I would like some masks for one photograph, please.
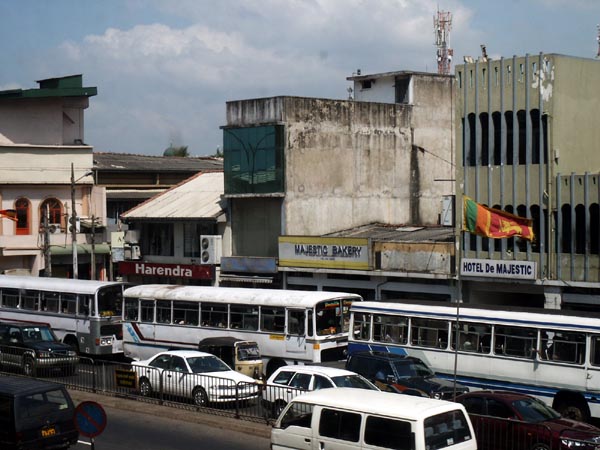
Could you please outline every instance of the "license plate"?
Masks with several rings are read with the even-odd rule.
[[[56,427],[54,426],[48,426],[41,429],[41,436],[45,438],[54,436],[57,434]]]

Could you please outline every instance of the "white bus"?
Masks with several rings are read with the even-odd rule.
[[[208,337],[229,336],[257,343],[268,375],[281,365],[313,363],[339,360],[346,358],[350,303],[363,300],[359,295],[335,292],[188,286],[174,285],[140,285],[124,290],[124,355],[135,359],[145,359],[163,350],[179,348],[197,348],[200,341]]]
[[[122,353],[122,295],[125,284],[118,282],[103,282],[86,280],[0,275],[0,320],[31,323],[41,323],[49,325],[63,342],[70,345],[78,352],[93,355],[113,355]]]
[[[369,302],[354,303],[351,309],[351,326],[354,331],[349,338],[349,353],[365,350],[386,351],[419,357],[441,376],[454,380],[455,357],[457,381],[476,389],[500,389],[516,391],[538,397],[566,416],[586,421],[591,417],[600,417],[600,318],[578,315],[568,311],[500,309],[486,306],[470,307],[461,304],[459,309],[447,303],[443,306],[421,302]]]

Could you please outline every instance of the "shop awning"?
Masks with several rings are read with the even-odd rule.
[[[50,251],[51,255],[72,255],[73,251],[71,245],[67,245],[65,246],[51,246]],[[94,249],[94,254],[110,254],[111,249],[109,244],[95,244]],[[77,244],[77,254],[92,254],[92,244]]]
[[[243,276],[224,274],[220,274],[220,280],[222,281],[244,283],[252,283],[269,284],[273,283],[273,277],[248,276]]]

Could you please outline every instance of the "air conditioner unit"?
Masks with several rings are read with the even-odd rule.
[[[141,253],[140,246],[138,245],[131,245],[130,251],[131,253],[131,260],[137,260],[141,259]]]
[[[63,231],[60,225],[61,224],[49,224],[48,226],[48,230],[50,234],[61,234]]]
[[[202,264],[220,264],[221,257],[222,251],[222,236],[218,235],[200,235],[200,258]]]

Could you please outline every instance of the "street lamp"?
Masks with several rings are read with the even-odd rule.
[[[74,166],[72,162],[71,165],[71,219],[69,220],[71,228],[72,238],[72,252],[73,274],[73,279],[78,279],[78,265],[77,242],[77,228],[76,230],[77,215],[75,205],[75,183],[85,177],[93,174],[93,172],[89,171],[84,174],[79,178],[75,179],[74,172]]]

